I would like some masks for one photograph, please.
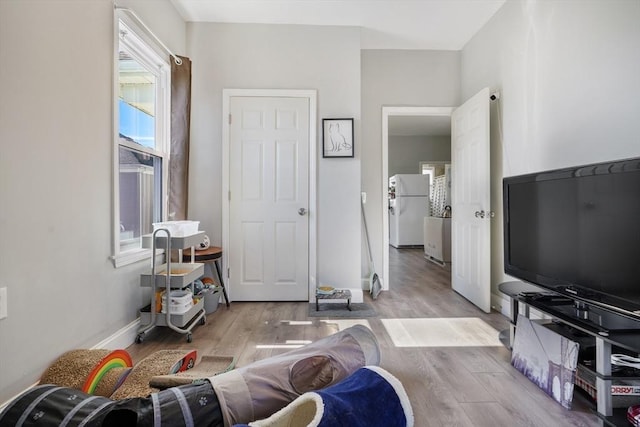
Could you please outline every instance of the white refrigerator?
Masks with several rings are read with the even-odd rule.
[[[428,175],[414,174],[398,174],[389,178],[389,242],[393,247],[420,246],[424,245],[423,227],[424,217],[429,215],[429,200],[430,183]]]

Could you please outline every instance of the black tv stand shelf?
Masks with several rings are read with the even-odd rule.
[[[610,360],[613,346],[618,351],[626,351],[633,354],[640,354],[640,322],[596,307],[592,307],[562,295],[551,292],[520,281],[512,281],[499,284],[499,290],[511,299],[511,324],[508,332],[504,330],[500,335],[501,341],[510,349],[515,335],[516,322],[522,307],[527,318],[530,314],[530,308],[536,309],[542,313],[552,317],[552,329],[558,333],[580,342],[587,342],[595,346],[595,367],[589,368],[596,378],[597,399],[596,412],[604,424],[611,426],[629,426],[626,416],[626,409],[613,409],[611,391],[612,381],[622,378],[612,373]],[[626,379],[640,380],[640,376]]]

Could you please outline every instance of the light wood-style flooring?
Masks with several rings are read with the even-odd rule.
[[[572,410],[566,410],[540,390],[510,365],[510,351],[501,346],[479,347],[397,347],[382,321],[388,319],[477,318],[499,331],[508,327],[508,319],[496,312],[485,314],[451,289],[449,270],[424,260],[422,249],[390,249],[390,292],[383,292],[376,301],[371,301],[367,292],[365,299],[378,313],[377,317],[364,319],[377,336],[382,352],[381,366],[393,374],[403,383],[412,404],[417,427],[430,426],[467,426],[471,427],[520,426],[597,426],[601,423],[588,407],[585,399],[576,393]],[[193,329],[193,343],[187,343],[185,336],[164,328],[157,328],[146,336],[143,344],[135,344],[128,348],[135,362],[158,349],[186,348],[197,349],[200,355],[235,355],[238,359],[238,366],[244,366],[254,361],[287,351],[287,346],[299,340],[311,341],[329,335],[353,324],[354,320],[308,317],[308,303],[247,303],[233,302],[229,309],[221,303],[217,311],[207,316],[207,324]]]

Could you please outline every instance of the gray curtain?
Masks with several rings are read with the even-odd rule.
[[[171,63],[171,144],[170,149],[168,203],[168,220],[187,220],[188,206],[189,154],[191,91],[191,59],[181,56],[182,64],[178,66],[172,58]]]

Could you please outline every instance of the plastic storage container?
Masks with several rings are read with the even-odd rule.
[[[183,237],[191,235],[198,233],[199,221],[194,221],[185,220],[181,221],[169,221],[165,222],[153,223],[154,231],[158,229],[163,228],[168,229],[172,237]]]
[[[204,298],[204,308],[206,314],[210,314],[216,311],[218,307],[222,287],[205,287],[198,295]]]
[[[171,291],[168,305],[170,314],[181,314],[185,313],[190,310],[193,305],[193,296],[191,292],[182,290],[177,290],[175,291]],[[166,294],[162,296],[162,313],[167,313],[167,300]]]

